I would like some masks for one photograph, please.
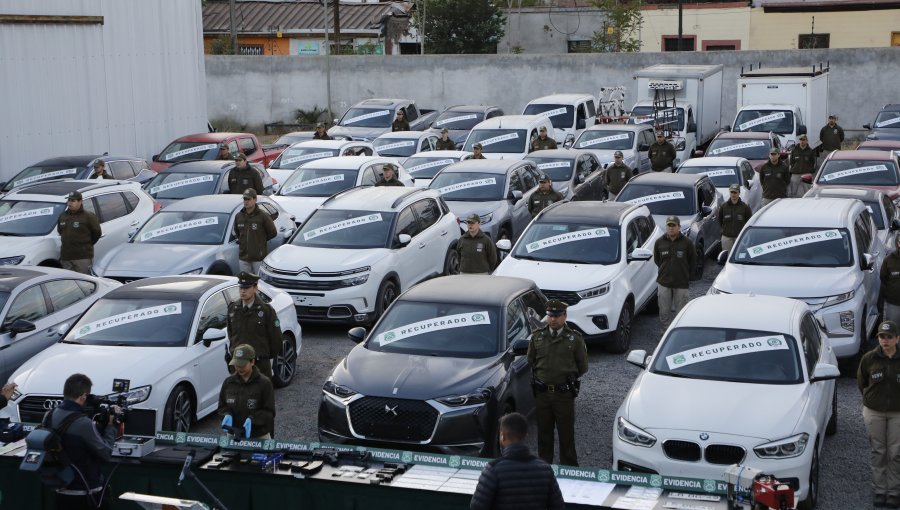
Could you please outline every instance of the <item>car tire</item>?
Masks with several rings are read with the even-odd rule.
[[[705,266],[705,248],[704,244],[701,239],[696,246],[696,261],[697,266],[695,270],[697,280],[702,279]]]
[[[605,345],[607,351],[616,354],[621,354],[626,352],[630,348],[632,322],[633,318],[633,305],[627,300],[623,305],[618,320],[617,328],[611,336],[611,341]]]
[[[166,402],[163,417],[163,430],[178,432],[188,432],[193,424],[194,420],[194,400],[191,392],[187,385],[181,384],[174,388]]]
[[[282,346],[281,350],[273,360],[272,366],[273,374],[272,382],[274,387],[281,388],[288,386],[291,382],[296,371],[297,353],[295,343],[291,336],[283,333]]]
[[[384,312],[391,302],[396,299],[399,293],[396,283],[392,280],[388,279],[383,281],[379,288],[376,301],[375,314],[375,320],[381,317]]]
[[[819,485],[819,466],[818,439],[814,445],[813,457],[811,463],[808,486],[809,485],[807,497],[797,505],[798,510],[814,510],[817,504]]]
[[[825,434],[828,436],[834,435],[837,431],[838,410],[837,403],[837,387],[835,383],[832,400],[832,413],[826,425]]]
[[[503,404],[501,412],[495,421],[496,425],[492,435],[493,439],[489,446],[485,446],[487,456],[494,458],[499,457],[502,453],[502,447],[500,446],[499,437],[500,430],[499,423],[500,418],[508,414],[515,412],[515,408],[512,402],[508,401]]]
[[[443,275],[452,275],[459,274],[459,267],[460,261],[459,254],[456,249],[455,246],[451,246],[448,250],[447,254],[445,258],[444,268]]]

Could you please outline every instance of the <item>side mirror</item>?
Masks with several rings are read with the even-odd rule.
[[[526,355],[528,349],[529,343],[529,339],[519,339],[514,341],[512,345],[512,352],[515,356],[519,356]]]
[[[627,257],[627,262],[636,261],[646,261],[650,260],[654,257],[652,253],[649,249],[643,248],[635,248]]]
[[[705,218],[711,215],[713,211],[711,207],[707,206],[703,206],[700,213],[701,217]]]
[[[693,157],[703,157],[705,153],[705,151],[703,150],[698,150],[700,149],[693,151]]]
[[[224,329],[214,328],[208,328],[204,333],[202,337],[202,342],[205,347],[211,347],[212,342],[222,340],[226,338],[226,333]]]
[[[863,253],[863,260],[862,269],[866,271],[872,271],[875,266],[875,259],[872,255],[868,253]]]
[[[399,234],[398,237],[398,241],[401,246],[404,246],[410,243],[411,239],[411,236],[407,234]]]
[[[733,131],[732,130],[732,126],[730,125],[726,125],[728,126],[724,126],[723,130],[727,132]]]
[[[127,235],[129,239],[132,239],[135,235],[137,233],[138,229],[139,228],[135,227],[131,229],[130,229]]]
[[[797,134],[800,135],[807,134],[807,128],[806,126],[801,124],[802,125],[798,125],[797,130]]]
[[[576,129],[585,129],[586,127],[586,120],[582,118],[578,118],[576,122]]]
[[[507,252],[511,250],[511,241],[508,239],[501,239],[496,242],[496,247],[499,251],[503,251]]]
[[[871,128],[870,124],[864,124],[862,127],[865,129],[871,129]]]
[[[634,350],[629,352],[626,358],[627,362],[638,367],[642,369],[646,369],[646,361],[647,355],[645,350]]]
[[[801,179],[804,183],[808,184],[812,184],[813,178],[813,174],[802,174]]]
[[[10,333],[10,337],[15,337],[17,334],[27,332],[33,331],[36,329],[36,325],[30,321],[22,319],[17,319],[8,326],[8,330]]]
[[[567,134],[565,138],[563,143],[563,147],[566,148],[571,148],[574,144],[575,138],[573,134]]]
[[[284,239],[286,240],[290,238],[293,234],[295,230],[296,229],[291,228],[284,231],[283,236]]]
[[[153,155],[151,159],[152,159],[153,162],[158,162],[159,160],[159,154],[155,154],[157,155]]]
[[[826,363],[817,363],[815,367],[811,378],[810,379],[810,383],[829,380],[834,380],[840,378],[840,370],[834,365]]]
[[[896,219],[892,219],[891,222],[890,227],[889,227],[891,231],[895,231],[900,230],[900,220]]]
[[[723,266],[726,264],[729,255],[729,251],[728,250],[724,250],[719,253],[717,257],[717,261],[718,265]]]
[[[645,143],[642,143],[638,145],[638,151],[640,152],[644,152],[649,150],[649,144]]]
[[[358,344],[362,342],[366,335],[366,329],[362,327],[354,327],[348,331],[348,336],[353,342]]]
[[[522,191],[516,190],[511,190],[509,194],[509,198],[515,202],[516,202],[522,199],[523,195]]]

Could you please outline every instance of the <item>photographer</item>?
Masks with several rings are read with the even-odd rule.
[[[57,490],[56,506],[67,510],[109,508],[104,499],[105,484],[100,469],[100,464],[110,461],[112,445],[117,436],[116,427],[111,426],[115,416],[121,412],[117,407],[113,406],[107,423],[103,424],[103,437],[98,432],[98,428],[89,416],[85,415],[85,405],[89,398],[92,387],[91,379],[82,374],[73,374],[65,382],[63,392],[64,400],[57,408],[50,411],[43,417],[42,424],[57,430],[62,439],[63,450],[76,472],[75,478],[67,487]],[[62,427],[73,413],[81,415],[67,427]]]

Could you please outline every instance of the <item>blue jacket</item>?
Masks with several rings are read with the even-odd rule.
[[[519,443],[509,445],[503,451],[501,457],[492,461],[484,468],[470,504],[470,510],[561,510],[565,506],[560,489],[550,466],[532,454],[526,445]]]
[[[112,444],[116,438],[116,428],[111,426],[105,427],[103,437],[100,436],[94,423],[88,416],[82,416],[74,421],[65,432],[62,437],[63,450],[71,462],[81,475],[76,474],[74,479],[67,489],[74,490],[94,489],[102,486],[102,475],[100,471],[100,464],[111,461]],[[64,400],[59,406],[45,415],[44,424],[49,420],[50,427],[59,427],[67,417],[73,413],[83,414],[84,410],[81,406],[70,400]]]

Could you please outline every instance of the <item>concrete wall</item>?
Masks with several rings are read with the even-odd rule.
[[[660,63],[725,65],[722,124],[730,125],[736,112],[736,81],[741,66],[763,62],[767,67],[802,66],[831,61],[829,103],[845,129],[861,129],[885,103],[900,102],[900,96],[896,84],[900,82],[900,48],[867,49],[607,54],[531,55],[506,55],[351,56],[331,57],[332,108],[339,115],[355,102],[365,98],[382,97],[411,97],[423,108],[442,109],[452,104],[477,103],[498,105],[508,113],[520,113],[529,100],[543,95],[560,92],[588,92],[597,95],[601,86],[626,86],[626,104],[629,108],[636,96],[633,72],[648,65]],[[207,56],[206,61],[210,118],[228,116],[250,125],[292,120],[293,110],[326,105],[325,58]],[[810,129],[816,129],[827,119],[809,119]]]
[[[506,10],[507,22],[505,35],[498,44],[497,52],[501,54],[511,53],[513,47],[519,46],[524,54],[568,54],[568,40],[590,41],[594,32],[602,27],[605,15],[596,9],[572,8],[524,8]]]
[[[750,49],[750,8],[745,6],[735,8],[717,8],[713,9],[691,8],[683,9],[683,34],[696,36],[696,50],[702,50],[704,42],[717,41],[735,41],[738,49]],[[662,36],[677,36],[678,18],[678,8],[660,8],[642,10],[643,22],[640,33],[642,44],[642,51],[657,52],[662,51]]]
[[[891,46],[892,32],[900,31],[900,9],[838,12],[788,13],[770,12],[766,14],[762,8],[753,8],[750,20],[750,48],[757,49],[798,48],[798,34],[810,34],[812,29],[812,16],[816,17],[814,33],[821,34],[830,34],[830,48],[847,48],[886,47]]]

